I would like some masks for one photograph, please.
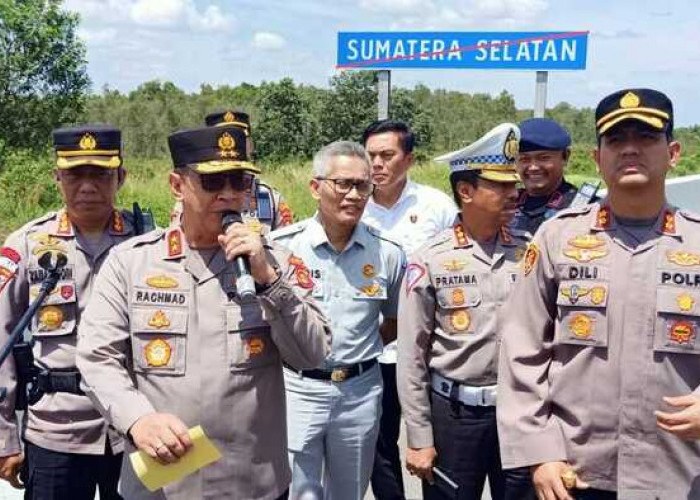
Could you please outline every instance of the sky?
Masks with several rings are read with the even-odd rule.
[[[325,87],[335,73],[337,32],[345,31],[590,31],[586,71],[550,71],[547,102],[550,107],[564,101],[578,107],[594,107],[603,96],[624,87],[651,87],[665,92],[674,102],[676,125],[685,126],[700,124],[700,9],[690,0],[647,1],[643,0],[205,0],[65,0],[64,8],[81,14],[79,35],[87,45],[88,70],[95,92],[106,86],[126,92],[149,80],[171,81],[187,92],[197,92],[203,83],[215,85],[276,81],[289,76],[296,82]],[[392,85],[410,88],[420,83],[429,87],[496,95],[505,90],[514,95],[517,108],[533,108],[536,76],[531,70],[392,70]]]

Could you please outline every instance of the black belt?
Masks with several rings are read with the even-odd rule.
[[[335,368],[331,370],[323,370],[319,369],[309,370],[298,370],[286,364],[285,365],[286,367],[304,377],[320,380],[329,380],[335,382],[343,382],[361,374],[369,370],[377,364],[376,358],[374,359],[350,365]]]
[[[40,391],[46,393],[64,392],[81,395],[84,394],[80,387],[81,375],[79,371],[75,370],[42,370],[37,377],[37,384]]]

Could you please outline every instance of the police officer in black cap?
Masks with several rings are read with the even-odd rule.
[[[293,216],[290,207],[278,191],[256,178],[253,188],[255,195],[251,197],[246,210],[249,217],[256,219],[264,226],[266,233],[292,223]],[[251,133],[251,127],[249,115],[241,111],[230,109],[225,109],[208,114],[205,119],[206,126],[221,126],[237,127],[242,129],[246,137],[247,149],[252,156],[254,151]]]
[[[553,120],[545,118],[532,118],[519,123],[521,134],[519,154],[517,160],[517,169],[524,185],[519,194],[518,210],[511,227],[533,234],[544,221],[553,216],[556,212],[569,206],[577,199],[577,203],[588,203],[594,195],[596,188],[588,185],[577,198],[577,188],[563,178],[563,170],[570,156],[571,137],[565,128]]]
[[[0,368],[0,385],[7,389],[7,396],[0,406],[0,477],[16,488],[25,487],[25,499],[58,499],[93,500],[97,488],[102,499],[120,498],[117,492],[122,450],[122,437],[106,423],[80,388],[81,376],[76,367],[77,327],[92,291],[94,281],[110,249],[138,233],[132,213],[114,208],[116,194],[124,183],[126,172],[123,166],[121,131],[109,125],[86,125],[55,130],[53,136],[56,158],[54,174],[65,206],[28,223],[9,237],[0,251],[0,344],[4,344],[38,292],[47,273],[40,264],[41,256],[63,254],[67,260],[58,284],[37,312],[25,336],[30,356],[11,357]],[[21,409],[27,381],[34,385],[29,397],[30,403],[21,429],[14,412]],[[31,372],[30,381],[23,375]],[[22,481],[18,475],[23,466]]]

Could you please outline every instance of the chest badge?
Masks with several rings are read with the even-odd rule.
[[[561,288],[561,293],[564,297],[568,299],[571,304],[576,304],[579,299],[589,294],[591,290],[587,288],[574,284],[569,287],[565,287]]]
[[[696,301],[691,294],[685,293],[681,293],[677,298],[677,303],[679,307],[682,312],[689,312],[693,310],[695,306]]]
[[[63,312],[61,308],[56,306],[46,306],[41,308],[39,315],[39,323],[45,330],[50,331],[55,330],[61,326],[64,320]]]
[[[458,331],[464,331],[468,329],[470,325],[471,321],[470,315],[466,310],[462,309],[463,310],[455,311],[451,316],[451,324],[454,329]]]
[[[676,321],[670,324],[668,334],[671,341],[678,344],[689,344],[695,335],[695,327],[690,321]]]
[[[577,261],[585,263],[604,257],[608,254],[608,249],[590,249],[574,248],[564,249],[564,255]]]
[[[443,268],[448,271],[460,271],[464,269],[467,265],[467,261],[459,259],[451,259],[443,263]]]
[[[591,289],[590,294],[591,302],[595,305],[599,305],[605,302],[607,292],[605,288],[601,286],[596,286]]]
[[[666,255],[669,262],[682,266],[686,267],[700,265],[700,255],[694,253],[683,251],[668,251]]]
[[[605,241],[597,235],[589,234],[585,234],[583,235],[579,235],[569,240],[568,239],[568,244],[576,248],[585,249],[591,249],[598,248],[605,245]]]
[[[452,295],[452,299],[453,305],[460,306],[464,305],[465,301],[465,296],[464,291],[460,288],[458,288],[453,290]]]
[[[144,351],[145,356],[148,366],[159,367],[167,366],[170,360],[172,353],[172,349],[169,343],[165,339],[157,338],[152,340],[145,346]]]
[[[592,332],[593,320],[590,316],[584,313],[577,313],[569,320],[568,325],[569,330],[576,338],[585,339],[589,338]]]
[[[371,278],[375,276],[375,270],[373,265],[371,264],[365,264],[362,269],[362,273],[364,277],[369,278]]]
[[[158,309],[150,319],[148,323],[151,327],[158,329],[169,327],[171,323],[164,311]]]
[[[364,294],[370,297],[376,296],[381,290],[381,286],[377,283],[373,283],[373,284],[362,287],[361,290]]]
[[[180,285],[176,279],[164,274],[152,276],[146,279],[146,283],[149,287],[161,289],[169,289],[176,288]]]

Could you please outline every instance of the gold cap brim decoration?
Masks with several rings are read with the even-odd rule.
[[[643,122],[658,130],[662,130],[667,122],[663,119],[659,117],[659,114],[669,116],[664,113],[655,112],[653,115],[641,111],[619,110],[620,111],[624,111],[624,113],[619,113],[611,119],[602,118],[598,123],[603,125],[599,125],[598,134],[601,135],[620,122],[628,120],[635,120]],[[615,114],[614,112],[609,115]]]
[[[516,183],[521,181],[520,177],[516,171],[510,170],[498,170],[482,169],[478,176],[484,179],[496,182],[507,183]]]
[[[224,161],[212,161],[193,164],[190,164],[189,167],[196,172],[202,174],[210,174],[223,172],[227,171],[242,170],[257,174],[261,174],[261,169],[250,162],[244,161],[232,161],[226,160]]]
[[[118,154],[113,156],[87,155],[62,155],[59,151],[55,166],[59,169],[69,169],[82,166],[95,166],[110,169],[118,169],[122,164],[122,159]]]

